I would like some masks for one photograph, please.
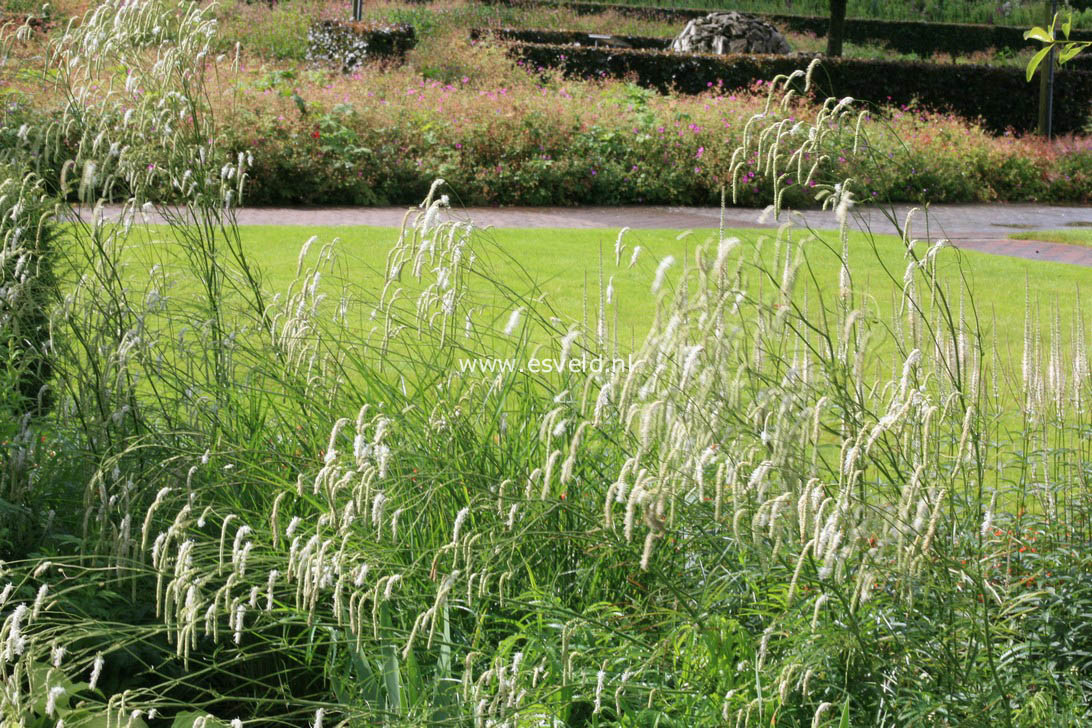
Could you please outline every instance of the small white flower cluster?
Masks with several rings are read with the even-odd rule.
[[[330,358],[323,350],[321,307],[327,296],[320,288],[323,273],[333,260],[337,239],[322,245],[314,263],[305,267],[311,247],[319,240],[314,235],[303,244],[298,257],[296,278],[290,283],[286,296],[276,295],[267,318],[268,333],[274,346],[281,352],[284,364],[288,370],[305,376],[307,381],[316,387],[329,383],[324,376],[329,370]]]
[[[42,131],[47,155],[69,155],[59,142],[67,136],[78,139],[72,157],[62,156],[61,188],[76,191],[83,202],[92,205],[101,197],[117,197],[120,191],[127,201],[122,217],[126,233],[142,203],[169,194],[204,215],[218,215],[241,202],[250,156],[244,152],[230,159],[216,146],[222,135],[207,102],[207,75],[216,22],[208,8],[165,0],[142,2],[111,0],[99,3],[55,41],[52,57],[69,85],[68,102],[61,119]],[[115,84],[111,78],[118,68],[126,69],[124,84]],[[155,47],[154,59],[148,59],[147,48]]]
[[[399,311],[396,305],[404,290],[400,285],[402,275],[407,269],[418,282],[427,282],[414,303],[414,314],[417,333],[426,329],[438,332],[441,346],[461,330],[466,338],[472,337],[474,329],[473,309],[467,302],[468,279],[474,270],[476,256],[469,246],[474,226],[454,220],[441,220],[441,213],[449,207],[448,196],[437,194],[445,180],[436,179],[419,211],[412,220],[407,216],[397,242],[387,257],[385,285],[372,317],[383,316],[382,353],[386,353],[391,342],[401,334],[404,327],[395,323]],[[510,313],[505,335],[515,332],[522,312],[517,309]]]
[[[242,522],[236,514],[228,514],[221,522],[218,544],[208,542],[200,530],[207,521],[208,508],[197,517],[188,500],[177,513],[169,530],[160,533],[151,544],[151,561],[157,575],[157,609],[180,656],[186,661],[200,634],[217,640],[220,621],[226,617],[231,642],[243,647],[246,630],[281,603],[307,613],[313,621],[322,607],[330,609],[327,619],[340,626],[345,623],[360,640],[368,624],[376,625],[378,604],[390,599],[401,577],[373,575],[369,566],[350,546],[350,536],[370,526],[379,539],[389,525],[392,538],[397,538],[398,509],[388,518],[381,484],[389,466],[390,419],[363,406],[354,425],[346,417],[335,422],[322,464],[306,493],[302,474],[298,482],[295,508],[319,496],[324,506],[312,525],[296,514],[281,531],[280,514],[294,498],[287,490],[274,499],[269,531],[261,532]],[[145,545],[148,526],[167,501],[172,489],[164,488],[157,494],[145,518]],[[459,575],[457,571],[449,577],[430,615],[435,615]],[[210,549],[218,565],[210,575],[207,570]],[[422,617],[418,627],[432,629],[436,627]],[[279,550],[282,539],[288,548],[287,558]],[[264,534],[271,534],[272,542],[262,543]],[[254,564],[261,564],[259,573],[252,575]]]
[[[792,85],[799,78],[804,78],[804,94],[810,90],[813,74],[821,62],[815,58],[805,70],[798,70],[789,75],[781,75],[771,81],[765,110],[752,116],[745,126],[742,144],[734,150],[731,160],[732,202],[737,203],[742,171],[751,163],[773,183],[774,200],[770,210],[775,220],[779,216],[787,180],[792,179],[801,186],[811,186],[822,162],[830,158],[826,151],[829,141],[838,137],[842,128],[852,116],[854,100],[850,96],[842,99],[827,98],[811,123],[789,117],[776,121],[769,114],[777,93],[781,95],[780,107],[785,110],[796,94]],[[857,113],[857,119],[852,148],[857,151],[861,141],[861,123],[865,117],[865,111]],[[832,192],[828,187],[816,186],[820,199]],[[845,207],[839,206],[840,215],[849,207],[847,197]],[[837,194],[848,185],[840,183]]]
[[[1076,293],[1075,315],[1071,324],[1070,353],[1063,350],[1066,339],[1057,309],[1050,313],[1048,332],[1045,341],[1040,322],[1041,316],[1038,302],[1032,303],[1030,283],[1026,283],[1025,317],[1022,365],[1023,410],[1036,422],[1054,419],[1061,422],[1070,410],[1079,414],[1086,411],[1092,377],[1088,357],[1088,349],[1079,290]]]

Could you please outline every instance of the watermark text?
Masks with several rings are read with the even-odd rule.
[[[510,373],[515,372],[536,374],[561,373],[565,372],[576,373],[596,373],[620,371],[630,368],[630,361],[625,358],[584,357],[552,358],[539,358],[533,357],[523,362],[510,358],[482,358],[459,360],[459,371],[463,373]]]

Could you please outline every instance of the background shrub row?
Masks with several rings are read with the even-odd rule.
[[[960,56],[996,49],[1022,50],[1037,45],[1024,39],[1025,28],[1012,26],[884,20],[861,18],[847,18],[845,25],[845,40],[854,43],[882,44],[898,52],[928,57],[938,53]],[[551,0],[482,0],[489,3],[515,5],[544,5],[564,7],[578,13],[594,14],[610,11],[620,14],[683,24],[692,18],[705,16],[712,11],[705,9],[640,7],[630,5],[583,2],[555,2]],[[749,13],[763,18],[783,30],[822,36],[827,33],[829,22],[827,17],[783,14]],[[1092,40],[1092,30],[1074,30],[1071,35],[1072,40]]]
[[[854,98],[883,105],[918,105],[938,111],[950,111],[968,120],[980,119],[984,127],[997,134],[1008,130],[1025,133],[1036,127],[1038,103],[1038,85],[1028,83],[1021,68],[835,58],[825,59],[814,78],[818,95]],[[679,54],[658,51],[515,42],[509,43],[509,53],[531,67],[556,68],[573,77],[626,78],[662,92],[699,93],[716,84],[730,90],[749,86],[757,79],[770,79],[779,74],[789,74],[803,66],[801,57],[745,54],[725,55]],[[1092,103],[1092,72],[1067,69],[1055,74],[1054,129],[1056,133],[1079,132],[1086,123]]]

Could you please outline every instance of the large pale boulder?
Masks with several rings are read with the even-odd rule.
[[[691,20],[671,44],[670,50],[679,52],[724,54],[729,53],[789,54],[792,50],[784,36],[770,24],[756,17],[733,11],[711,13],[704,17]]]

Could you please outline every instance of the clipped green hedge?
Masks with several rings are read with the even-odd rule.
[[[491,37],[501,40],[529,43],[627,48],[650,50],[668,50],[673,38],[623,35],[610,35],[607,41],[588,32],[577,31],[499,28],[501,29],[471,29],[471,40]],[[1086,53],[1068,61],[1067,69],[1092,70],[1092,54]]]
[[[325,20],[313,23],[308,34],[308,61],[333,64],[341,67],[343,71],[350,71],[358,67],[367,60],[377,59],[403,61],[407,51],[416,46],[417,38],[413,27],[405,24],[387,25],[363,22],[348,22]]]
[[[472,40],[491,38],[506,41],[541,44],[568,45],[641,49],[648,50],[666,50],[673,39],[646,36],[612,35],[608,38],[598,37],[607,34],[593,34],[588,32],[529,29],[494,28],[480,29],[471,29],[470,36]]]
[[[897,52],[927,58],[939,53],[955,57],[997,49],[1009,49],[1016,51],[1039,46],[1037,42],[1024,40],[1025,28],[1012,26],[902,21],[857,18],[847,20],[845,26],[845,40],[852,43],[883,45]],[[824,17],[784,15],[763,15],[765,19],[784,30],[825,36],[828,31],[829,19]],[[1070,36],[1075,40],[1092,40],[1092,31],[1074,30]]]
[[[967,120],[980,120],[985,128],[996,133],[1007,131],[1026,132],[1036,128],[1039,85],[1027,83],[1022,68],[834,58],[825,59],[814,77],[817,95],[840,97],[846,96],[883,105],[905,105],[915,101],[921,106],[939,111],[949,111]],[[724,55],[680,54],[662,51],[583,47],[512,42],[508,52],[529,68],[557,68],[572,77],[635,78],[638,84],[663,92],[700,93],[714,84],[732,90],[799,69],[807,63],[801,57],[745,54]],[[1085,125],[1092,107],[1092,71],[1062,70],[1055,75],[1054,126],[1055,133],[1078,132]]]
[[[845,40],[861,44],[882,44],[898,52],[926,57],[939,53],[957,56],[997,49],[1020,50],[1038,45],[1023,38],[1026,28],[1013,26],[897,21],[848,17],[845,24]],[[629,16],[683,23],[697,17],[703,17],[713,11],[704,9],[641,7],[619,4],[583,2],[558,2],[554,0],[481,0],[492,4],[562,7],[584,15],[610,11]],[[823,16],[808,16],[785,14],[748,13],[765,19],[783,30],[826,36],[830,18]],[[1071,35],[1072,40],[1092,40],[1092,30],[1074,30]]]

